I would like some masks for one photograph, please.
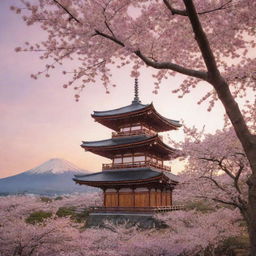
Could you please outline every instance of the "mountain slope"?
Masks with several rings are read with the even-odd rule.
[[[65,160],[56,158],[58,159],[52,159],[32,169],[14,176],[9,177],[0,179],[0,194],[32,193],[46,195],[65,194],[77,192],[85,192],[96,191],[92,188],[87,186],[80,186],[74,183],[72,179],[74,176],[74,174],[83,173],[88,173],[69,162]]]
[[[34,168],[28,171],[27,172],[27,173],[32,174],[43,174],[47,173],[58,174],[64,173],[68,171],[76,172],[78,173],[83,172],[81,173],[85,172],[85,171],[79,168],[70,162],[66,160],[57,158],[53,158]]]

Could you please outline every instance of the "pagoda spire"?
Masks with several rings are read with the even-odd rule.
[[[135,78],[134,93],[134,100],[133,98],[132,104],[140,103],[141,102],[139,98],[139,93],[138,89],[139,91],[138,84],[138,78]]]

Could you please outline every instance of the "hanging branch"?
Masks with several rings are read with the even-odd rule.
[[[77,23],[82,24],[74,15],[72,15],[68,9],[57,1],[58,0],[53,0],[58,6],[62,8],[65,12],[69,14],[70,18],[69,16],[69,20],[73,20],[72,19],[76,21]]]
[[[163,1],[167,8],[171,11],[172,15],[188,16],[187,11],[185,10],[180,10],[173,7],[172,7],[171,3],[167,0],[163,0]],[[197,12],[198,15],[201,15],[217,11],[226,9],[227,7],[228,9],[227,5],[228,5],[234,0],[230,0],[220,6],[216,8],[210,10],[206,10],[201,12]]]

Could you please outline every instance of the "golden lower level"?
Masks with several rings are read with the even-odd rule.
[[[158,207],[171,206],[172,204],[172,191],[170,190],[151,189],[141,188],[140,188],[132,190],[133,189],[122,189],[118,190],[114,189],[107,189],[104,193],[104,207],[140,207]]]

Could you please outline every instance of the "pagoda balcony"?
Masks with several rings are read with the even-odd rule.
[[[135,168],[148,167],[152,167],[166,171],[172,172],[171,171],[171,167],[169,166],[163,165],[149,160],[147,161],[129,162],[125,163],[113,164],[114,163],[107,164],[103,164],[102,166],[102,170],[104,171],[116,169],[120,169]]]
[[[182,205],[172,205],[170,206],[163,206],[145,207],[106,207],[102,206],[90,207],[89,210],[91,212],[96,213],[100,213],[113,212],[111,213],[118,212],[128,212],[126,213],[133,212],[154,213],[157,213],[173,211],[184,210],[186,206]],[[79,211],[77,212],[82,212],[80,211]]]
[[[141,128],[143,129],[136,130],[126,131],[112,132],[112,138],[119,137],[131,136],[136,135],[140,135],[155,136],[157,132],[151,131],[147,129]]]

